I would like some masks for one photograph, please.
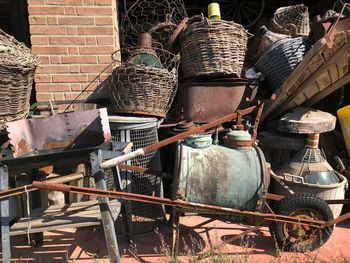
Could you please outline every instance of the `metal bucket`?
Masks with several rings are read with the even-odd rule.
[[[258,148],[250,147],[243,147],[235,149],[216,145],[212,145],[206,148],[195,148],[179,143],[176,159],[175,175],[178,174],[179,193],[186,201],[204,204],[215,205],[242,210],[255,211],[261,211],[263,207],[260,199],[260,195],[268,186],[268,175],[265,160],[263,154]]]
[[[251,86],[250,87],[248,79],[231,79],[228,81],[206,82],[188,83],[181,83],[178,92],[177,101],[180,112],[183,112],[184,118],[187,120],[191,120],[197,123],[206,123],[234,112],[239,108],[246,106],[246,98],[253,100],[255,96],[257,85]]]

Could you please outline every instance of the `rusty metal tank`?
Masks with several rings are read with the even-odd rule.
[[[260,200],[260,195],[268,186],[268,176],[267,167],[264,156],[259,148],[250,146],[229,146],[213,145],[208,139],[208,134],[205,139],[198,136],[186,139],[183,143],[179,143],[177,152],[175,172],[178,176],[178,192],[186,201],[198,203],[215,205],[243,210],[256,211],[261,211],[262,207]],[[234,131],[231,135],[241,142],[251,140],[250,134],[243,131]],[[198,145],[195,144],[198,140]]]

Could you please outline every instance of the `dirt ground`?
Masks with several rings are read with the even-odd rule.
[[[251,228],[251,226],[240,225],[200,216],[186,216],[181,218],[180,243],[180,254],[185,255],[179,259],[184,262],[195,259],[198,255],[219,244],[219,248],[209,253],[210,257],[200,262],[212,262],[216,259],[221,259],[225,262],[303,262],[307,261],[316,262],[323,260],[330,262],[345,262],[350,261],[350,220],[338,225],[329,241],[318,250],[310,254],[280,253],[276,251],[274,242],[267,228],[264,227],[248,235],[244,240],[239,239],[229,244],[220,246],[222,240],[229,238]],[[109,262],[107,250],[102,230],[99,226],[94,228],[68,229],[46,232],[44,236],[44,244],[39,246],[26,246],[26,236],[13,237],[11,241],[14,262]],[[122,256],[122,262],[169,262],[169,251],[166,247],[171,245],[171,226],[163,225],[155,232],[145,236],[136,238],[133,245],[119,238],[118,240],[120,252]]]

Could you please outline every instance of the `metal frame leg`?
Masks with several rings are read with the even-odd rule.
[[[108,251],[111,263],[120,263],[120,256],[119,251],[114,224],[114,222],[109,206],[109,197],[99,197],[98,199],[99,203],[104,232],[106,240],[107,246]],[[92,169],[93,176],[96,184],[96,189],[107,190],[104,171],[100,169],[100,164],[102,160],[101,156],[96,153],[91,153],[90,158]]]
[[[6,263],[10,263],[11,259],[10,235],[9,214],[9,200],[7,197],[6,199],[2,199],[0,202],[1,212],[1,230],[2,248],[2,252],[3,262]],[[0,191],[8,190],[9,186],[9,177],[8,170],[7,166],[0,166]]]
[[[173,214],[172,229],[173,230],[172,235],[172,258],[173,260],[177,258],[178,253],[179,241],[179,231],[180,233],[179,225],[181,210],[180,208],[174,208]]]

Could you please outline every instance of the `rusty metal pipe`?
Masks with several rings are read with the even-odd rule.
[[[223,123],[231,121],[239,115],[241,116],[249,114],[253,112],[260,107],[260,103],[256,106],[250,107],[246,109],[237,112],[223,117],[203,125],[193,128],[188,131],[179,134],[159,142],[148,146],[147,147],[138,149],[132,152],[115,158],[104,162],[100,165],[102,169],[109,169],[134,158],[145,155],[146,153],[150,153],[170,144],[186,138],[190,136],[195,134],[202,133]]]
[[[156,197],[144,195],[123,192],[103,190],[88,188],[66,185],[54,183],[34,181],[33,186],[40,189],[56,191],[60,191],[68,193],[74,193],[94,196],[99,197],[108,197],[112,199],[117,199],[141,202],[179,207],[187,209],[204,211],[208,210],[228,214],[256,217],[260,217],[266,220],[273,221],[280,221],[288,223],[311,226],[317,228],[322,228],[326,223],[325,221],[304,219],[287,216],[257,212],[249,211],[243,211],[235,209],[211,205],[188,202],[181,200],[172,200],[165,198]]]
[[[11,196],[15,196],[26,193],[27,192],[31,192],[37,190],[39,190],[39,188],[36,188],[31,184],[28,185],[19,187],[0,192],[0,200]],[[48,181],[48,182],[61,183],[65,183],[69,182],[83,178],[84,174],[82,173],[75,173],[73,174],[72,174],[49,180]]]

